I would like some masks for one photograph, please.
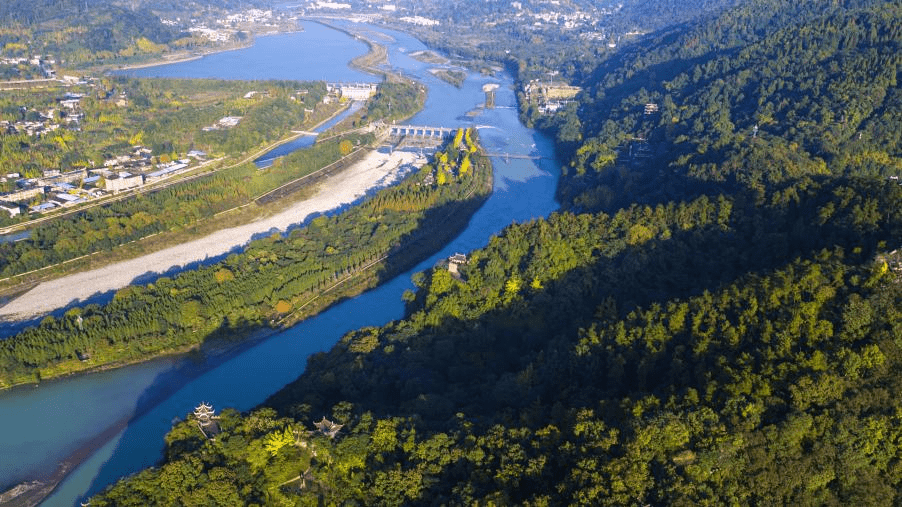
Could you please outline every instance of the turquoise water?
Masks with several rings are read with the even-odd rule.
[[[380,287],[339,304],[321,314],[230,356],[166,358],[102,373],[80,376],[0,394],[0,488],[50,472],[72,451],[119,422],[126,426],[65,479],[43,505],[71,507],[119,478],[156,463],[162,456],[163,438],[175,418],[183,418],[201,401],[211,402],[218,411],[228,406],[247,411],[302,373],[309,354],[329,349],[345,332],[367,325],[380,325],[403,316],[402,291],[412,288],[411,275],[454,253],[482,247],[506,225],[548,215],[557,208],[554,196],[559,170],[550,140],[518,123],[512,80],[502,73],[493,77],[472,74],[460,90],[431,76],[428,65],[406,56],[425,47],[418,41],[402,33],[379,30],[395,39],[388,45],[391,66],[427,85],[429,92],[424,110],[408,122],[412,124],[451,127],[476,126],[488,152],[542,156],[542,160],[495,159],[494,192],[461,234],[437,254]],[[297,49],[297,34],[261,38],[253,48],[229,52],[227,61],[216,55],[190,62],[141,70],[143,76],[304,79],[346,80],[347,66],[335,64],[337,57],[298,64],[294,59],[287,69],[270,69],[260,75],[234,74],[236,67],[286,62],[284,55]],[[357,55],[361,43],[346,35],[314,23],[305,23],[304,35],[317,34],[347,60]],[[483,99],[482,85],[496,82],[496,110],[476,111]],[[317,40],[308,38],[306,43],[319,47]],[[214,66],[207,58],[221,62]]]

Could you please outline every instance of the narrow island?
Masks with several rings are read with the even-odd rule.
[[[467,76],[467,72],[458,68],[457,69],[449,67],[451,64],[451,60],[432,51],[427,50],[410,53],[411,57],[419,61],[429,64],[440,66],[435,68],[430,69],[429,72],[440,79],[459,88],[461,87]]]
[[[70,308],[62,318],[47,317],[39,324],[3,341],[0,351],[0,384],[3,388],[79,372],[144,360],[162,354],[186,351],[214,338],[232,340],[287,327],[343,298],[352,296],[396,275],[436,249],[465,226],[469,218],[491,192],[491,164],[479,148],[475,129],[458,130],[432,161],[394,187],[385,188],[360,204],[334,216],[321,216],[284,237],[278,234],[250,243],[244,251],[215,264],[161,278],[150,284],[128,286],[118,291],[109,304]]]
[[[435,69],[431,69],[430,72],[437,77],[448,83],[453,85],[458,88],[462,86],[468,74],[462,70],[440,68]]]

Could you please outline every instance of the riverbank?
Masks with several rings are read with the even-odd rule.
[[[147,401],[146,405],[130,416],[122,418],[80,446],[57,463],[52,471],[44,475],[37,475],[15,485],[0,485],[9,489],[0,493],[0,507],[33,507],[39,505],[69,474],[92,456],[118,434],[125,430],[130,422],[152,409],[156,401]],[[281,328],[261,328],[251,332],[240,340],[228,340],[189,346],[162,352],[153,357],[119,362],[98,366],[90,369],[72,373],[64,377],[55,378],[50,382],[63,382],[69,377],[94,373],[125,367],[152,359],[181,356],[185,357],[194,353],[202,353],[207,360],[207,368],[202,370],[192,370],[193,378],[241,353],[282,330]],[[156,392],[155,396],[158,402],[171,394],[170,392]],[[24,384],[15,388],[28,388]]]
[[[129,420],[124,419],[117,422],[84,444],[57,465],[53,472],[45,476],[21,483],[0,494],[0,507],[35,507],[54,491],[59,484],[68,474],[91,456],[112,438],[126,428]]]
[[[155,402],[148,402],[147,406],[128,417],[122,418],[80,446],[57,463],[53,471],[43,475],[37,475],[15,485],[0,485],[9,489],[0,493],[0,507],[35,507],[55,491],[56,487],[74,470],[91,457],[117,435],[126,429],[129,423],[153,408]],[[240,340],[197,345],[166,351],[158,354],[153,358],[147,358],[102,365],[91,369],[73,373],[67,376],[90,374],[124,367],[149,360],[170,356],[185,356],[194,352],[203,353],[208,359],[208,369],[212,368],[273,335],[282,330],[278,328],[260,328]],[[162,399],[170,393],[158,392],[155,397]],[[51,381],[66,381],[64,376]],[[196,377],[206,370],[194,371]],[[17,388],[27,388],[20,384]]]

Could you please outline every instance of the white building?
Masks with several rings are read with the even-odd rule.
[[[327,88],[330,93],[336,94],[343,98],[351,100],[366,100],[376,93],[378,85],[374,83],[339,83],[337,84],[328,84]]]
[[[400,18],[400,21],[413,24],[420,26],[436,26],[441,25],[439,21],[427,18],[420,16],[406,16]]]
[[[105,179],[105,190],[112,192],[117,192],[137,187],[143,185],[144,182],[143,175],[133,175],[127,172],[118,172],[120,173],[108,175]]]
[[[61,206],[71,206],[79,203],[84,201],[84,199],[74,195],[66,193],[57,193],[52,197],[52,201],[57,203]]]

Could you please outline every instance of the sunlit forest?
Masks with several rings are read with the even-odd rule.
[[[898,505],[902,488],[902,403],[898,400],[902,365],[902,124],[899,77],[902,66],[902,2],[877,0],[815,1],[750,0],[711,15],[655,31],[620,51],[593,55],[593,69],[570,73],[582,89],[574,103],[549,114],[521,100],[521,119],[554,137],[561,163],[560,210],[547,218],[511,225],[467,258],[456,274],[441,265],[416,275],[403,320],[348,333],[332,350],[311,356],[302,375],[249,414],[225,409],[208,435],[191,414],[171,428],[162,463],[119,482],[90,500],[92,505],[748,505]],[[281,292],[307,276],[316,284],[381,254],[380,232],[366,217],[403,215],[409,203],[433,202],[412,189],[400,201],[388,193],[362,206],[352,237],[369,235],[376,243],[323,272],[302,273],[295,261],[316,240],[315,254],[327,258],[341,244],[318,238],[331,219],[285,238],[267,240],[199,274],[206,288],[189,304],[179,299],[181,327],[211,327],[211,311],[225,304],[210,296],[234,287],[270,318],[297,303]],[[157,318],[132,319],[130,314],[179,296],[186,289],[169,280],[118,295],[109,310],[88,308],[83,319],[153,330],[165,324]],[[463,131],[434,165],[438,195],[461,185],[478,157],[471,136]],[[293,275],[258,293],[255,274],[285,264]],[[32,331],[35,341],[54,326],[78,326],[75,314]],[[31,345],[14,352],[24,359],[44,347]],[[509,67],[525,71],[542,61],[536,60]],[[239,303],[225,312],[241,318]],[[560,52],[546,63],[560,66]]]

